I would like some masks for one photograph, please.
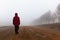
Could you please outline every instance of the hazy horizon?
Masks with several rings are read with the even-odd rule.
[[[0,26],[4,26],[13,25],[12,22],[12,20],[14,16],[14,15],[16,11],[21,19],[21,25],[29,25],[30,23],[31,22],[36,19],[43,15],[44,13],[50,10],[53,12],[55,11],[57,7],[60,3],[60,0],[0,0]]]

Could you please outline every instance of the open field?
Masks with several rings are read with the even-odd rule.
[[[60,40],[60,27],[59,29],[60,25],[42,25],[40,26],[26,26],[20,27],[19,32],[18,36],[17,34],[16,36],[14,32],[14,27],[1,27],[0,30],[0,40]]]

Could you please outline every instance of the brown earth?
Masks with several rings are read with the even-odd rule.
[[[14,27],[1,27],[0,30],[0,40],[60,40],[60,29],[58,28],[53,28],[49,26],[50,27],[46,26],[22,26],[21,28],[20,26],[19,33],[17,36],[14,32]]]

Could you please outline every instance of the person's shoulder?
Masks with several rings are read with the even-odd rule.
[[[20,19],[19,15],[18,18],[19,19]]]
[[[15,17],[16,16],[12,17],[15,18]]]

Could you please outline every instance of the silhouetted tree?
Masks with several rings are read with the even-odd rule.
[[[56,15],[57,19],[57,23],[60,23],[60,3],[57,8]]]
[[[49,10],[49,11],[44,14],[40,17],[34,21],[35,26],[37,23],[37,25],[44,24],[56,23],[60,23],[60,4],[59,4],[56,11],[53,13]]]

